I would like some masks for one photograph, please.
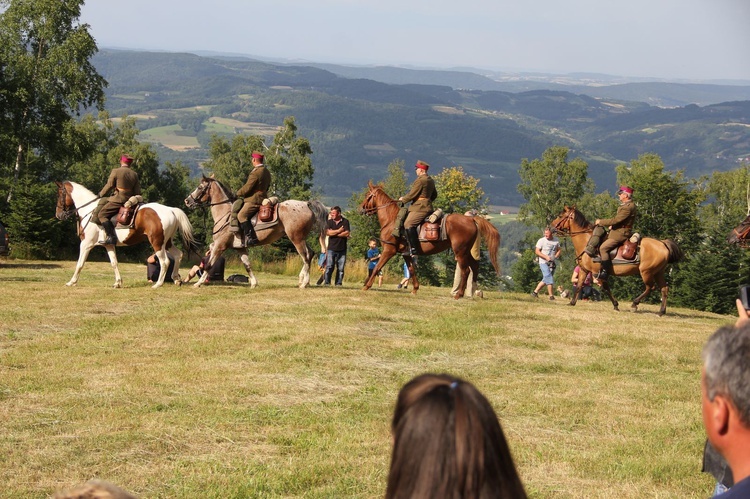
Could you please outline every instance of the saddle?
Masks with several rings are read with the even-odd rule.
[[[418,227],[419,241],[432,242],[446,239],[445,223],[447,218],[444,216],[442,209],[437,209]]]
[[[610,251],[610,258],[613,264],[629,264],[638,263],[640,260],[640,255],[639,253],[641,237],[639,233],[634,233],[632,236],[619,246]],[[601,259],[598,255],[591,260],[596,263],[601,262]]]
[[[143,199],[141,195],[130,196],[128,201],[120,208],[116,217],[116,228],[126,228],[131,229],[134,227],[135,215],[142,205],[143,203]]]

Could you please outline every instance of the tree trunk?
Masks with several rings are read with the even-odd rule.
[[[18,146],[17,156],[14,171],[14,178],[9,188],[9,191],[7,199],[7,203],[10,203],[13,195],[13,190],[19,179],[20,170],[20,166],[23,152],[23,147],[21,143]]]

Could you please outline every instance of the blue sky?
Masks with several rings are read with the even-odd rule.
[[[588,72],[637,77],[714,80],[740,79],[750,81],[750,0],[380,0],[376,2],[365,0],[87,0],[80,20],[89,24],[100,48],[111,47],[174,51],[217,51],[293,60],[371,65],[406,65],[441,68],[467,66],[499,70],[555,72]]]

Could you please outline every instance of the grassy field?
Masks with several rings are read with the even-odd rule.
[[[699,472],[704,435],[700,415],[699,352],[707,336],[732,318],[674,308],[659,319],[656,306],[644,305],[639,313],[613,312],[609,304],[581,302],[573,309],[561,301],[534,300],[527,295],[485,292],[485,300],[452,300],[447,289],[423,287],[415,297],[389,286],[363,293],[358,282],[346,282],[343,289],[295,287],[296,277],[259,273],[260,288],[218,284],[202,288],[167,286],[155,291],[146,285],[144,265],[121,264],[126,289],[112,290],[113,275],[109,263],[88,262],[77,287],[66,288],[74,262],[0,261],[0,425],[0,479],[3,497],[42,497],[94,477],[109,480],[142,497],[383,497],[391,449],[389,425],[396,394],[404,382],[421,372],[449,372],[473,382],[489,398],[498,413],[525,486],[532,497],[708,497],[712,480]]]

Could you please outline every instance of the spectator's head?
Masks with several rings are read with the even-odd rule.
[[[377,247],[377,240],[374,238],[370,238],[368,241],[368,246],[373,249]]]
[[[487,400],[472,384],[448,375],[423,374],[409,381],[399,392],[392,423],[393,449],[386,498],[416,497],[511,498],[526,497],[496,414]]]
[[[703,420],[708,438],[714,447],[727,461],[735,473],[735,482],[750,475],[750,468],[743,465],[747,472],[743,474],[738,464],[750,462],[750,322],[736,326],[721,327],[709,339],[703,349],[703,368],[701,386]]]
[[[136,499],[136,497],[122,489],[110,483],[97,480],[93,480],[78,486],[66,492],[59,492],[54,495],[52,499]]]
[[[552,228],[548,226],[549,227],[545,227],[544,232],[544,237],[548,239],[552,239],[553,232]]]
[[[251,154],[252,162],[254,165],[259,164],[263,164],[264,160],[264,154],[258,151],[253,151]]]
[[[335,206],[331,208],[331,210],[330,214],[332,219],[337,220],[338,220],[341,215],[341,209],[339,206]]]

